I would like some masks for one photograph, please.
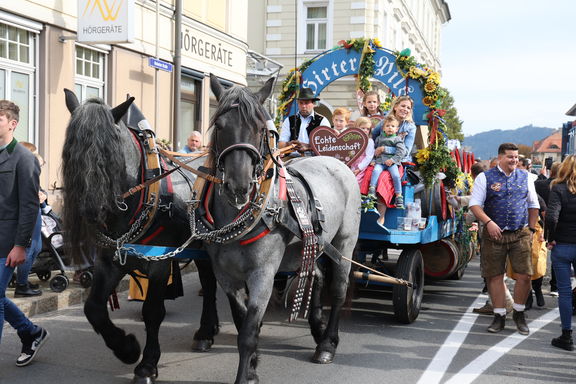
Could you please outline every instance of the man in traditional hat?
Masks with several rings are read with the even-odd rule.
[[[320,126],[331,127],[328,119],[322,115],[314,112],[314,108],[315,102],[321,100],[315,96],[311,88],[302,88],[297,99],[299,113],[298,114],[287,117],[282,124],[279,142],[279,149],[291,144],[296,144],[296,149],[302,153],[310,151],[309,138],[310,133],[316,128]]]

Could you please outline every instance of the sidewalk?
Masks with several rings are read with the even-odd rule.
[[[49,281],[40,281],[35,275],[31,275],[29,280],[33,283],[39,284],[43,293],[39,296],[19,298],[14,298],[14,288],[8,288],[5,295],[16,304],[28,317],[65,308],[82,303],[87,299],[90,289],[81,287],[80,283],[73,281],[73,272],[65,272],[69,279],[69,286],[63,291],[58,293],[51,291]],[[122,292],[128,290],[129,282],[129,277],[125,276],[121,281],[117,288],[117,292]],[[188,273],[195,272],[196,268],[194,263],[191,263],[181,271],[183,276]],[[55,276],[58,272],[53,272],[51,276]]]

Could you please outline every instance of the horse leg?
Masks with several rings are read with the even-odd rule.
[[[132,383],[137,384],[146,384],[153,383],[158,375],[157,365],[160,358],[161,353],[159,341],[159,334],[160,326],[165,316],[166,312],[164,303],[165,293],[170,272],[170,260],[163,262],[156,262],[150,267],[148,276],[149,284],[146,297],[142,309],[142,314],[146,330],[146,343],[142,355],[142,359],[139,364],[135,367],[134,372],[135,376]]]
[[[194,335],[192,346],[192,351],[202,352],[209,351],[214,342],[214,336],[219,333],[219,321],[217,312],[216,301],[217,282],[209,260],[195,260],[201,285],[203,290],[203,300],[202,313],[200,323],[200,327]]]
[[[332,363],[339,341],[339,323],[340,313],[345,301],[348,282],[348,276],[349,268],[344,268],[341,266],[330,263],[329,267],[332,273],[330,285],[331,308],[328,323],[320,341],[317,345],[312,361],[319,364],[327,364]]]
[[[119,282],[125,273],[115,266],[111,260],[106,260],[102,257],[96,261],[94,269],[94,276],[91,291],[84,305],[84,314],[96,333],[101,335],[105,342],[106,346],[110,348],[118,359],[127,364],[132,364],[139,360],[140,353],[140,346],[136,338],[133,334],[126,335],[125,331],[115,326],[110,319],[107,308],[108,298]]]
[[[259,380],[256,370],[258,362],[258,341],[263,317],[269,301],[272,292],[274,280],[274,271],[269,271],[271,273],[259,274],[258,278],[252,278],[247,280],[249,296],[247,308],[240,328],[237,342],[240,358],[235,384],[247,384],[245,383],[257,384]]]
[[[325,279],[324,272],[321,266],[317,266],[315,272],[315,276],[311,300],[308,320],[311,332],[312,335],[317,345],[320,344],[323,338],[326,327],[325,319],[323,317],[322,294]]]

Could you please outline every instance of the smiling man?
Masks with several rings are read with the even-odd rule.
[[[315,102],[321,100],[314,95],[311,88],[302,88],[297,99],[299,113],[288,117],[283,121],[278,146],[282,148],[290,144],[295,144],[298,152],[302,153],[310,151],[309,136],[314,129],[320,126],[331,127],[328,119],[322,115],[314,112]]]
[[[479,175],[475,180],[469,205],[472,212],[478,220],[485,224],[481,247],[481,264],[482,276],[486,278],[490,295],[494,308],[494,320],[487,330],[493,333],[500,332],[505,326],[506,319],[504,274],[507,258],[517,276],[514,290],[513,319],[515,321],[518,332],[524,335],[530,334],[524,314],[525,303],[531,288],[532,267],[531,262],[531,244],[537,221],[539,205],[533,182],[529,182],[528,171],[517,169],[518,161],[518,147],[512,143],[504,143],[499,146],[498,153],[499,165]]]

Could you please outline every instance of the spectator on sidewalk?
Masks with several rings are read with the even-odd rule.
[[[6,289],[11,278],[15,267],[25,262],[26,258],[26,248],[30,245],[33,229],[38,217],[39,205],[38,195],[40,166],[33,154],[16,141],[14,134],[19,118],[19,107],[10,101],[0,100],[0,107],[0,325],[0,344],[1,340],[4,319],[16,330],[22,342],[21,354],[16,361],[16,366],[26,366],[32,361],[49,336],[47,331],[31,322],[25,315],[11,300],[6,297]]]

